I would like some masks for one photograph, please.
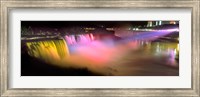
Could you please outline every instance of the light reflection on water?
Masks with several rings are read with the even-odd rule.
[[[144,44],[143,46],[144,48],[146,53],[152,54],[159,57],[159,56],[163,56],[167,58],[168,65],[174,66],[178,66],[178,61],[175,59],[178,59],[179,55],[179,45],[180,44],[176,43],[171,42],[173,43],[167,42],[147,42],[144,47]]]

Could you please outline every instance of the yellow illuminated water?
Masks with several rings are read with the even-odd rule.
[[[179,51],[179,44],[178,43],[174,43],[160,42],[156,42],[152,43],[147,43],[144,47],[144,49],[148,52],[154,53],[155,54],[164,52],[169,53],[169,51],[174,51],[175,52],[175,56]]]
[[[69,52],[66,44],[64,40],[62,39],[58,40],[47,40],[43,41],[31,42],[27,42],[26,44],[28,48],[28,54],[33,57],[37,58],[49,63],[50,62],[54,61],[55,60],[59,60],[68,56],[69,56]]]

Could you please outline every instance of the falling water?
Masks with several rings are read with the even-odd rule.
[[[69,52],[67,46],[65,42],[65,40],[61,39],[57,39],[59,40],[44,40],[38,41],[26,42],[26,46],[28,47],[28,54],[33,57],[37,58],[49,63],[49,62],[53,62],[51,61],[56,59],[59,60],[68,56],[69,56]]]
[[[67,35],[66,34],[65,39],[67,43],[67,44],[71,45],[79,43],[83,43],[81,44],[87,43],[93,40],[94,40],[94,38],[93,34],[89,33],[91,34],[87,34],[73,35]]]

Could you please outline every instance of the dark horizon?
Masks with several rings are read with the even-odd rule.
[[[148,21],[21,21],[21,26],[27,26],[40,27],[42,26],[47,27],[45,26],[52,27],[56,27],[77,26],[92,27],[104,26],[109,27],[113,27],[117,26],[126,25],[128,24],[134,26],[142,26],[146,25]]]

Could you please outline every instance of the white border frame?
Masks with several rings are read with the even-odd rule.
[[[187,9],[141,9],[137,10],[133,9],[76,9],[60,10],[56,9],[52,10],[42,9],[44,10],[32,9],[17,9],[11,11],[10,20],[10,24],[11,29],[9,33],[10,33],[10,40],[11,60],[11,73],[10,79],[13,80],[9,83],[11,88],[191,88],[191,56],[187,55],[191,53],[191,27],[187,25],[191,25],[191,10]],[[95,77],[97,76],[89,77],[74,77],[76,76],[70,77],[71,76],[60,77],[56,76],[52,77],[42,76],[44,77],[38,77],[34,76],[34,77],[29,76],[29,77],[20,76],[21,71],[20,70],[20,57],[15,57],[20,55],[20,24],[20,20],[67,20],[65,21],[72,20],[91,20],[96,20],[138,20],[179,20],[180,32],[180,58],[179,76],[131,76],[133,77],[127,76],[112,76],[106,77],[108,76]]]

